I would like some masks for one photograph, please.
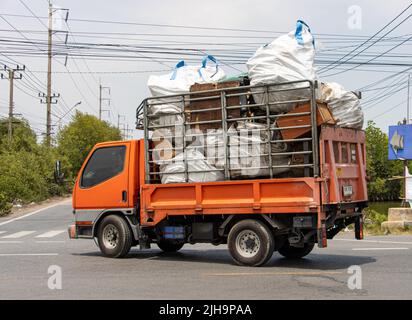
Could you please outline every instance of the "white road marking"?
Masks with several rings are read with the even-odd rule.
[[[5,253],[7,254],[0,254],[0,256],[56,256],[59,254],[57,253],[20,253],[22,254],[14,253],[16,254],[10,253],[11,254]]]
[[[5,236],[3,236],[2,239],[14,239],[23,237],[36,232],[37,231],[21,231]]]
[[[36,241],[36,243],[65,243],[65,241],[63,240],[46,240],[42,241]]]
[[[57,206],[65,204],[69,202],[71,202],[71,198],[70,200],[63,201],[49,206],[24,215],[20,216],[16,218],[11,219],[0,223],[0,226],[16,221],[20,220],[27,217],[34,215],[41,212],[52,208]]]
[[[22,241],[12,241],[0,240],[0,243],[9,243],[7,244],[14,243],[22,243]]]
[[[66,232],[66,230],[53,230],[36,236],[36,238],[50,238],[58,235],[62,233]]]
[[[295,275],[303,276],[307,275],[309,276],[320,275],[332,275],[341,274],[344,272],[336,271],[331,271],[309,272],[303,272],[297,271],[295,272],[237,272],[215,273],[203,273],[200,275],[207,276],[268,276],[272,275],[274,276]]]
[[[364,251],[381,250],[407,250],[410,248],[402,247],[388,247],[386,248],[354,248],[351,250],[356,251]]]
[[[6,232],[7,231],[0,231],[0,234],[2,234]]]
[[[381,240],[365,240],[347,239],[334,239],[331,241],[346,241],[362,243],[375,243],[400,244],[412,244],[412,242],[404,241],[399,241]]]

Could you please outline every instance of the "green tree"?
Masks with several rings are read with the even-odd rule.
[[[12,120],[13,124],[12,139],[13,140],[9,141],[8,130],[8,119],[4,119],[0,120],[0,153],[24,150],[30,152],[34,150],[37,146],[37,141],[35,132],[31,129],[29,123],[24,119],[20,119],[14,118]]]
[[[106,122],[100,120],[94,116],[82,113],[77,111],[71,122],[60,131],[57,138],[59,154],[64,158],[63,167],[66,167],[71,177],[75,177],[83,162],[86,157],[95,144],[99,142],[121,140],[121,135],[120,130]]]
[[[46,146],[38,144],[35,133],[30,127],[27,121],[23,119],[13,119],[13,130],[12,141],[9,140],[8,131],[8,124],[7,120],[0,121],[0,214],[9,213],[11,203],[17,200],[24,202],[39,201],[47,198],[51,195],[61,194],[64,191],[61,186],[56,185],[53,180],[54,161],[58,158],[58,156],[55,148],[47,148]]]
[[[402,185],[401,180],[390,179],[394,176],[402,175],[402,162],[400,161],[388,160],[388,136],[377,127],[373,121],[369,121],[365,131],[366,133],[367,170],[368,176],[370,180],[368,184],[368,194],[370,200],[387,200],[398,199],[400,195],[401,185]]]

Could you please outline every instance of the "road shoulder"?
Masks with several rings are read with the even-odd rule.
[[[53,205],[60,204],[71,203],[71,194],[66,196],[55,197],[36,203],[31,203],[23,206],[19,208],[17,207],[13,207],[12,211],[13,212],[8,215],[0,217],[0,222],[2,222],[20,217],[35,211],[41,210]]]

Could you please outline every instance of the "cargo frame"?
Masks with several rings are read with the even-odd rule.
[[[178,126],[181,130],[181,134],[166,135],[162,138],[182,139],[182,146],[169,148],[173,151],[188,149],[192,146],[186,146],[186,138],[196,136],[196,134],[187,134],[187,127],[211,123],[216,124],[221,124],[222,132],[223,139],[224,161],[224,168],[215,170],[224,172],[224,180],[231,180],[230,155],[230,142],[228,138],[228,129],[231,123],[238,121],[251,121],[264,120],[266,128],[260,131],[266,131],[268,138],[263,144],[267,144],[268,154],[260,154],[254,157],[267,156],[268,165],[242,169],[250,170],[255,169],[269,169],[268,179],[274,178],[273,170],[279,168],[304,168],[304,177],[319,177],[319,146],[318,142],[316,93],[317,81],[301,80],[273,84],[241,86],[152,97],[144,99],[137,109],[137,129],[144,129],[145,153],[145,184],[158,183],[151,177],[160,175],[160,172],[150,171],[154,163],[152,157],[151,140],[150,133],[158,129],[167,129],[176,125],[152,125],[149,119],[161,116],[180,116],[183,121]],[[189,111],[193,113],[200,113],[221,110],[222,116],[220,120],[204,121],[186,121],[187,112],[186,108],[191,102],[212,100],[220,99],[220,106],[216,108],[210,108]],[[310,103],[310,112],[272,114],[269,107],[277,105],[295,104]],[[310,137],[290,139],[272,139],[273,131],[298,129],[305,128],[310,129]],[[310,124],[300,126],[272,127],[273,123],[280,117],[296,117],[298,116],[310,116]],[[227,117],[229,109],[256,108],[264,108],[265,115],[231,118]],[[228,98],[235,97],[243,97],[247,99],[250,95],[263,95],[263,103],[243,104],[232,106],[227,105]],[[272,152],[272,143],[294,143],[296,142],[303,143],[303,150],[286,152]],[[291,164],[273,165],[273,157],[299,155],[304,155],[304,164]],[[181,104],[180,113],[151,114],[151,107],[167,104]],[[300,99],[273,100],[270,95],[274,93],[295,92],[297,96],[302,95],[302,91],[307,91],[304,98]],[[194,160],[187,160],[187,153],[183,152],[184,171],[163,174],[184,174],[185,181],[189,183],[189,174],[207,172],[203,170],[188,171],[188,161]],[[203,95],[195,98],[190,96]]]

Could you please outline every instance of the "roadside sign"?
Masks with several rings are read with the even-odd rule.
[[[388,160],[412,160],[412,125],[397,125],[395,126],[389,126],[388,149]]]

